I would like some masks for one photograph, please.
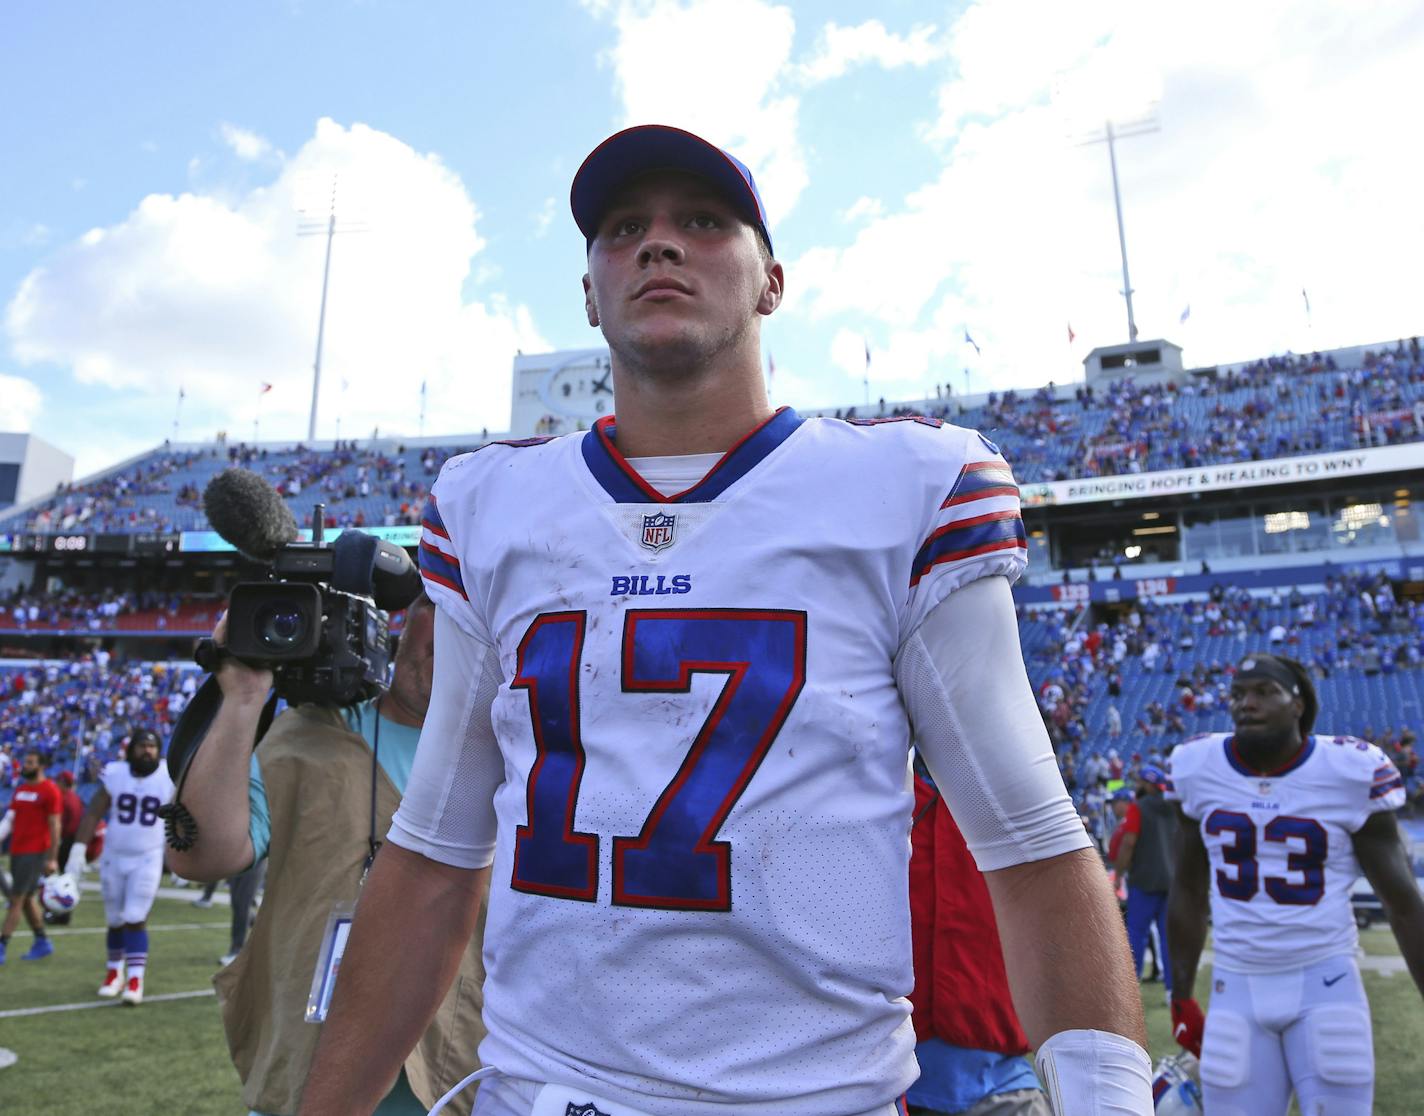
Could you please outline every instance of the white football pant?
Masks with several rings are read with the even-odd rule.
[[[114,927],[146,920],[156,897],[163,870],[163,853],[161,849],[154,852],[126,856],[120,855],[110,856],[106,850],[100,860],[100,880],[107,926]]]
[[[1374,1065],[1370,1013],[1355,957],[1343,956],[1300,970],[1266,974],[1239,974],[1216,968],[1212,974],[1213,989],[1206,1018],[1201,1064],[1204,1111],[1211,1116],[1285,1116],[1293,1087],[1303,1116],[1371,1116],[1374,1081]]]

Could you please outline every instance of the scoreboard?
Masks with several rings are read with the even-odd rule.
[[[176,533],[142,533],[136,534],[114,533],[90,534],[62,533],[49,534],[33,533],[0,534],[0,553],[20,555],[162,555],[176,553],[180,546],[180,535]]]

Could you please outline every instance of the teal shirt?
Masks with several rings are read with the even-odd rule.
[[[420,734],[420,729],[399,724],[377,714],[373,701],[345,710],[348,727],[360,734],[376,752],[378,761],[398,792],[404,794]],[[271,833],[270,809],[258,762],[254,752],[249,771],[249,832],[254,850],[254,863],[268,855]],[[413,1096],[403,1070],[395,1086],[377,1109],[377,1116],[421,1116],[426,1108]],[[379,747],[376,740],[376,728],[379,719]],[[264,1116],[254,1111],[248,1116]]]
[[[378,719],[380,728],[377,759],[398,793],[403,795],[413,762],[421,729],[399,724],[376,714],[376,703],[373,701],[345,710],[348,727],[362,735],[370,747],[376,748],[375,734]],[[254,864],[268,854],[271,834],[270,808],[255,751],[249,770],[249,832],[254,852]]]

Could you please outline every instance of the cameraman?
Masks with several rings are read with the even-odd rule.
[[[215,672],[223,700],[183,782],[180,798],[198,825],[197,838],[190,851],[170,853],[172,869],[191,880],[231,878],[266,857],[268,868],[265,896],[245,948],[214,978],[232,1058],[244,1083],[243,1100],[257,1116],[290,1116],[298,1111],[306,1073],[322,1027],[308,1021],[309,999],[317,998],[317,969],[334,981],[334,967],[325,959],[337,917],[348,917],[358,895],[373,837],[383,839],[405,786],[430,698],[433,667],[434,606],[424,592],[408,607],[389,691],[374,701],[347,708],[312,703],[291,707],[278,716],[253,752],[261,712],[273,683],[273,674],[227,656]],[[423,1113],[474,1065],[481,1026],[483,919],[461,960],[457,976],[439,1011],[377,1111],[381,1115]],[[468,1089],[448,1110],[468,1113],[474,1092]],[[226,644],[226,615],[213,633],[216,645]]]

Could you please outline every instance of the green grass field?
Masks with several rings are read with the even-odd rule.
[[[7,1017],[7,1011],[99,1002],[94,994],[103,974],[102,905],[88,891],[68,931],[55,935],[56,955],[39,963],[19,960],[32,940],[24,928],[12,938],[9,963],[0,968],[0,1048],[15,1052],[18,1061],[0,1071],[0,1114],[7,1116],[87,1116],[99,1111],[111,1116],[245,1116],[236,1075],[229,1062],[216,1003],[211,995],[165,1001],[152,999],[163,994],[206,992],[228,940],[227,907],[198,911],[187,900],[159,899],[151,916],[151,969],[146,984],[147,1003],[135,1009],[107,1002],[99,1008]],[[1424,1047],[1424,1005],[1405,971],[1387,975],[1366,971],[1364,977],[1373,1012],[1377,1068],[1376,1113],[1380,1116],[1407,1116],[1418,1111],[1419,1056]],[[1144,984],[1143,995],[1154,1060],[1172,1049],[1169,1015],[1160,984]],[[1363,936],[1370,956],[1398,955],[1388,930],[1376,929]],[[1209,969],[1204,966],[1198,989],[1209,988]]]

